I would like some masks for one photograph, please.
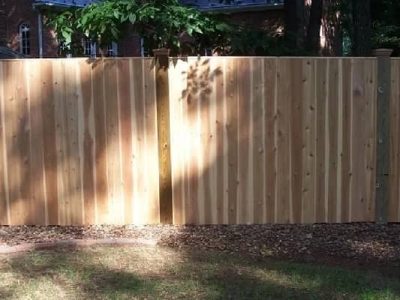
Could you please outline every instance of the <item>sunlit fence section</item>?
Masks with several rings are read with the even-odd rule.
[[[155,96],[155,75],[151,59],[117,59],[88,61],[84,59],[60,59],[56,60],[21,60],[0,62],[0,224],[57,224],[64,225],[97,224],[159,223],[158,194],[158,160]]]
[[[175,223],[222,224],[344,222],[375,221],[374,211],[376,139],[377,60],[373,58],[235,58],[213,57],[209,58],[191,58],[186,61],[173,61],[170,68],[172,148],[174,219]],[[392,205],[398,205],[398,196]]]

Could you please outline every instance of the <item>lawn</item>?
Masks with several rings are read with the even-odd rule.
[[[386,275],[381,272],[307,264],[296,263],[266,259],[260,260],[225,254],[195,251],[176,250],[167,248],[140,246],[132,247],[97,246],[78,250],[68,249],[37,251],[21,254],[0,256],[0,299],[7,299],[224,299],[400,299],[400,280],[393,275]]]

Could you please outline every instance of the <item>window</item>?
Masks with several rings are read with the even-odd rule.
[[[97,50],[96,43],[97,42],[94,42],[90,39],[84,39],[83,45],[84,47],[84,55],[87,56],[92,57],[96,57]]]
[[[108,44],[107,51],[106,55],[109,57],[116,57],[118,54],[118,44],[116,42],[112,42],[109,46]]]
[[[22,23],[19,27],[20,48],[20,53],[24,55],[30,55],[31,51],[30,38],[30,27],[28,24],[24,23]]]
[[[146,57],[149,56],[150,52],[147,47],[146,42],[144,38],[140,38],[141,55],[142,57]]]

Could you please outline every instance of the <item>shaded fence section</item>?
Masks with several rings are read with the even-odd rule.
[[[155,223],[159,223],[158,166],[155,84],[155,74],[151,59],[117,59],[89,61],[81,59],[55,60],[24,60],[0,62],[0,224],[104,224]]]
[[[375,221],[375,196],[377,61],[373,58],[220,58],[191,58],[186,61],[174,61],[170,67],[173,197],[174,219],[176,223],[296,223]],[[398,197],[392,199],[392,205],[398,207]],[[397,106],[398,99],[392,98]]]
[[[389,187],[390,198],[388,214],[388,220],[391,222],[400,222],[400,59],[396,58],[391,60],[391,92],[390,115],[390,158],[389,181]]]

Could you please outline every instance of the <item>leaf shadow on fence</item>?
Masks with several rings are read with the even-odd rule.
[[[0,97],[2,101],[1,153],[0,220],[2,224],[53,225],[108,223],[134,223],[132,209],[139,208],[137,215],[142,216],[141,222],[154,222],[157,217],[157,191],[155,171],[156,127],[154,121],[155,111],[153,70],[147,69],[150,64],[148,60],[118,59],[87,61],[80,59],[59,60],[25,60],[1,63],[3,93]],[[142,198],[133,200],[133,191]],[[134,190],[132,181],[137,182]],[[136,75],[134,83],[132,77]]]
[[[244,149],[250,135],[249,122],[244,122],[238,127],[238,109],[249,109],[250,101],[245,102],[245,98],[238,100],[238,95],[230,94],[225,98],[224,91],[236,83],[244,87],[249,71],[249,65],[243,63],[244,67],[240,72],[231,65],[225,66],[223,60],[215,62],[212,58],[208,59],[194,58],[188,61],[187,65],[173,70],[171,105],[172,115],[171,135],[172,152],[174,203],[175,223],[212,223],[216,221],[214,214],[218,210],[220,223],[228,223],[221,215],[229,210],[221,200],[217,205],[223,205],[217,208],[215,198],[226,198],[226,193],[232,198],[231,203],[235,202],[237,188],[240,179],[237,173],[237,148],[242,143]],[[224,177],[224,168],[227,161],[229,165],[229,188]],[[229,147],[225,142],[224,137],[229,141]],[[235,223],[234,216],[230,222]]]

